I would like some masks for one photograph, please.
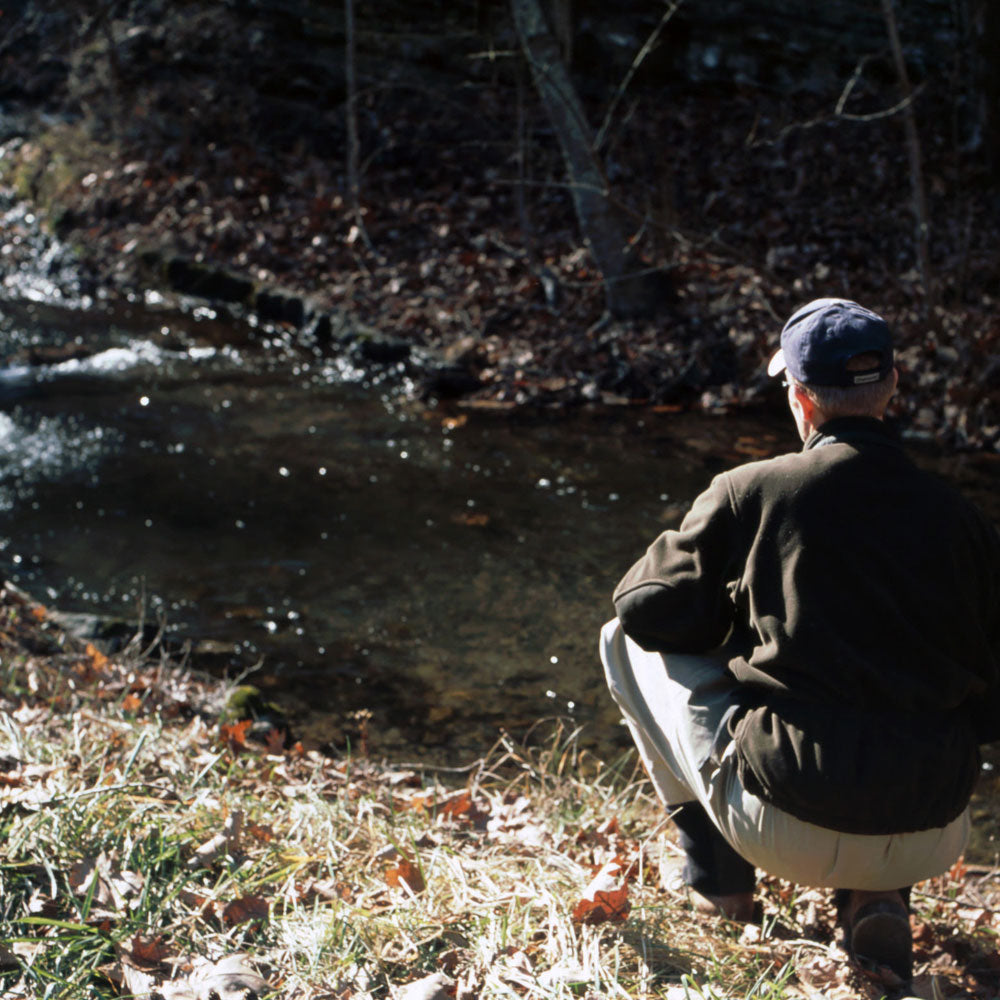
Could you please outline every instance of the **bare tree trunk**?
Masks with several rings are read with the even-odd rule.
[[[909,164],[913,210],[916,224],[916,245],[919,269],[923,285],[925,313],[929,314],[935,302],[935,285],[930,256],[930,227],[922,169],[922,153],[912,101],[913,94],[900,41],[892,0],[882,0],[882,7],[893,57],[905,105],[903,109],[903,119]]]
[[[559,55],[558,45],[545,19],[539,0],[510,0],[516,28],[538,92],[557,136],[568,175],[575,210],[582,233],[603,276],[607,309],[615,317],[621,318],[652,314],[667,298],[668,286],[666,276],[661,272],[639,272],[630,256],[623,218],[611,198],[605,178],[594,151],[593,136],[565,65]]]

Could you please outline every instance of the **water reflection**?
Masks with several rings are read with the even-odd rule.
[[[145,316],[139,311],[128,321],[96,322],[93,315],[47,315],[48,343],[81,344],[90,354],[21,373],[0,417],[0,533],[5,573],[17,583],[60,608],[135,618],[140,604],[151,618],[162,612],[173,636],[197,640],[195,663],[235,674],[257,664],[252,681],[285,705],[307,741],[341,747],[357,739],[357,710],[370,710],[369,743],[374,754],[467,763],[491,745],[501,727],[517,732],[554,713],[588,724],[586,738],[600,749],[629,744],[605,693],[595,650],[598,628],[611,613],[610,591],[626,566],[661,528],[676,521],[711,475],[758,450],[795,447],[791,426],[670,415],[584,412],[542,419],[422,411],[350,380],[362,377],[341,362],[291,351],[259,350],[250,331],[225,331],[209,321]],[[8,357],[43,337],[38,326],[7,321]]]
[[[260,660],[256,683],[279,691],[315,741],[343,744],[356,709],[372,708],[371,744],[379,752],[466,755],[490,743],[500,725],[516,729],[553,710],[591,718],[605,706],[592,649],[597,628],[608,613],[608,590],[622,565],[662,516],[661,489],[649,490],[647,462],[622,467],[622,442],[632,425],[592,419],[591,427],[498,421],[411,410],[346,381],[343,363],[234,347],[190,342],[159,322],[145,342],[133,329],[68,315],[49,344],[82,345],[91,353],[21,372],[18,398],[9,399],[0,438],[8,459],[0,480],[0,527],[12,579],[64,609],[134,616],[140,599],[152,613],[162,610],[173,631],[206,641],[217,667],[238,670]],[[679,460],[670,471],[671,490],[694,471]],[[7,332],[30,342],[35,333],[24,324]]]

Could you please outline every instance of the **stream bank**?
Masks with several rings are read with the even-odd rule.
[[[627,403],[709,413],[768,410],[775,393],[762,371],[784,317],[809,297],[844,293],[885,313],[897,330],[904,383],[895,413],[908,436],[967,451],[1000,448],[996,255],[990,239],[1000,207],[972,145],[955,145],[961,126],[948,85],[926,87],[919,104],[940,294],[927,315],[914,262],[906,149],[895,119],[879,113],[897,102],[892,79],[874,48],[845,94],[852,64],[843,51],[822,66],[781,35],[796,23],[787,3],[771,11],[746,37],[757,61],[736,58],[732,38],[715,59],[686,20],[656,55],[658,71],[631,81],[631,114],[618,125],[607,170],[636,224],[636,247],[646,263],[671,275],[675,303],[650,321],[617,322],[604,317],[600,279],[577,232],[557,150],[544,115],[518,74],[509,25],[495,12],[465,20],[464,8],[446,11],[439,39],[429,30],[396,36],[369,24],[361,56],[362,234],[346,194],[344,97],[334,53],[343,27],[305,13],[310,4],[168,4],[132,0],[109,23],[88,22],[74,6],[27,2],[12,8],[0,79],[0,181],[75,258],[85,296],[130,301],[176,292],[195,303],[274,326],[332,353],[343,349],[377,367],[403,360],[415,395],[483,409]],[[4,280],[39,256],[36,246],[14,234],[4,239]],[[926,4],[928,45],[949,45],[947,4]],[[605,111],[597,79],[583,90],[595,120]]]

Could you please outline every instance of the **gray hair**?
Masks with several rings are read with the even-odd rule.
[[[812,386],[803,384],[789,374],[788,378],[809,397],[826,419],[842,416],[870,416],[881,417],[894,391],[894,381],[890,375],[880,381],[848,386]],[[848,370],[865,371],[878,364],[878,355],[864,354],[851,358],[847,363]]]

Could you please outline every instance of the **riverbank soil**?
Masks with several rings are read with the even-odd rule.
[[[715,412],[783,404],[763,370],[785,317],[812,296],[848,295],[886,314],[897,332],[903,388],[895,412],[906,434],[952,447],[994,453],[1000,448],[1000,319],[996,315],[998,194],[975,110],[974,79],[958,65],[971,52],[952,4],[929,3],[901,23],[915,98],[900,111],[900,86],[877,5],[841,0],[818,17],[812,4],[746,4],[735,14],[719,0],[667,15],[630,2],[613,14],[579,5],[563,42],[612,198],[626,221],[635,261],[662,274],[670,295],[649,319],[618,320],[606,315],[601,281],[578,227],[554,130],[531,85],[505,5],[360,5],[356,35],[360,215],[353,211],[347,175],[349,134],[343,10],[304,0],[170,4],[149,0],[90,5],[23,0],[5,7],[0,55],[1,177],[75,254],[84,294],[138,295],[168,287],[227,300],[229,309],[266,301],[269,319],[333,345],[345,327],[390,338],[390,346],[369,352],[377,363],[419,356],[435,360],[414,383],[417,393],[483,407],[628,402]],[[10,295],[17,294],[17,270],[36,264],[39,251],[20,216],[9,219],[0,266]],[[927,275],[921,273],[913,205],[914,178],[922,181],[930,244]],[[294,298],[253,299],[253,288],[279,288]],[[917,130],[908,143],[902,116],[912,106]]]
[[[692,912],[685,894],[660,876],[661,859],[671,871],[680,856],[634,755],[606,762],[581,749],[571,727],[553,726],[528,747],[505,738],[464,769],[393,767],[368,759],[363,739],[351,757],[332,758],[290,742],[276,724],[240,717],[237,691],[172,659],[139,637],[111,655],[62,631],[49,611],[9,585],[0,589],[0,661],[3,665],[0,740],[0,982],[5,996],[27,999],[57,996],[176,998],[280,996],[289,1000],[408,1000],[631,995],[683,1000],[766,995],[777,1000],[873,1000],[886,994],[886,981],[849,963],[836,928],[831,894],[767,878],[758,887],[763,922],[744,926]],[[985,998],[997,995],[1000,898],[994,869],[958,866],[914,888],[915,996]]]

